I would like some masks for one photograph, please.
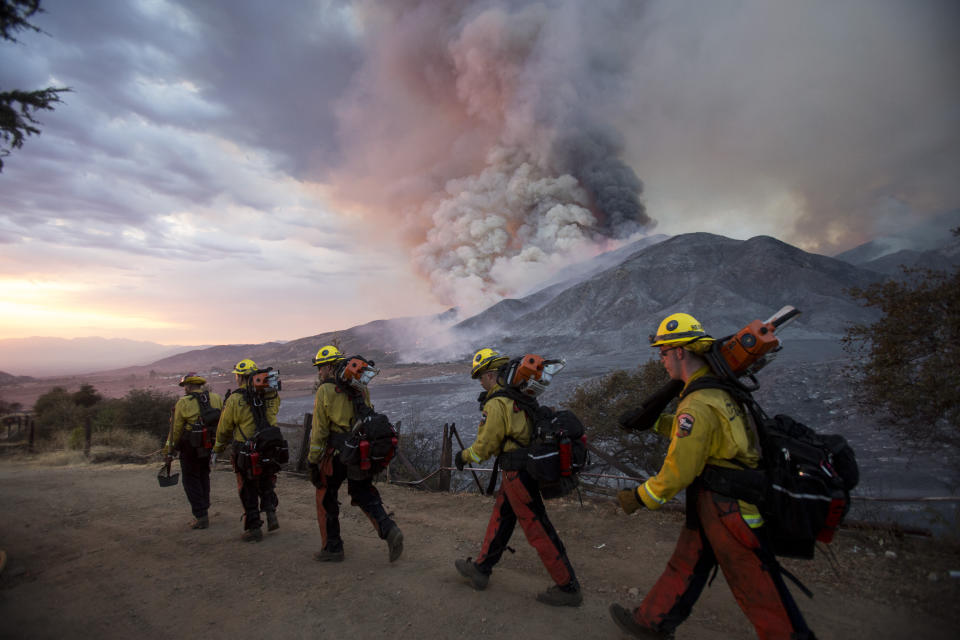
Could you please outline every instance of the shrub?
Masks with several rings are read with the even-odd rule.
[[[84,427],[77,427],[70,431],[67,441],[67,448],[73,450],[83,449],[86,441],[86,431]]]
[[[160,439],[165,438],[168,434],[174,406],[177,400],[176,396],[153,390],[132,389],[122,400],[117,409],[115,427],[148,432]]]
[[[651,360],[632,371],[616,370],[602,377],[583,384],[576,388],[570,398],[563,404],[579,416],[587,429],[588,438],[593,445],[621,460],[629,466],[650,474],[661,467],[669,442],[652,432],[624,432],[619,426],[617,420],[622,413],[640,406],[643,400],[670,380],[661,363]],[[593,467],[605,467],[605,463],[594,457]]]
[[[105,431],[117,428],[119,424],[119,418],[124,406],[124,400],[120,399],[107,399],[98,404],[92,420],[92,429],[94,433]]]
[[[71,395],[62,387],[55,387],[38,398],[34,406],[37,428],[43,433],[50,433],[60,430],[72,430],[77,427],[83,427],[84,410],[75,404]]]
[[[949,372],[955,370],[960,357],[960,268],[951,273],[921,269],[905,269],[906,279],[882,282],[860,289],[852,289],[848,292],[865,306],[878,308],[882,313],[881,318],[871,325],[859,324],[851,326],[843,340],[845,349],[853,358],[847,374],[854,379],[858,403],[862,409],[881,416],[911,438],[957,437],[949,425],[960,425],[960,386]]]

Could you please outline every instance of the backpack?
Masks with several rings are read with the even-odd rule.
[[[348,478],[359,480],[371,477],[387,468],[395,455],[399,441],[397,429],[385,414],[376,411],[365,403],[362,392],[355,388],[347,388],[346,392],[350,398],[354,408],[355,423],[349,434],[335,434],[341,436],[331,441],[339,453],[341,462],[347,466]]]
[[[540,406],[536,400],[507,387],[503,388],[484,398],[484,402],[495,397],[504,396],[514,400],[517,407],[525,412],[533,424],[533,429],[530,442],[527,446],[508,452],[502,452],[498,457],[499,464],[505,470],[524,470],[536,480],[544,499],[552,499],[564,496],[573,491],[579,484],[579,474],[589,463],[584,425],[572,411],[566,410],[557,411],[549,407]]]
[[[237,469],[249,479],[254,479],[264,474],[271,475],[277,473],[289,460],[289,447],[279,427],[270,425],[266,417],[266,410],[263,395],[247,389],[241,389],[244,399],[249,405],[254,418],[255,426],[254,434],[241,445],[237,454]]]
[[[217,428],[221,414],[221,409],[211,405],[209,399],[209,393],[205,391],[200,393],[190,393],[197,400],[199,407],[198,423],[202,426],[215,430]]]
[[[734,383],[706,376],[692,382],[686,389],[687,394],[698,389],[719,388],[726,391],[747,410],[757,432],[761,456],[759,469],[729,469],[708,465],[700,477],[707,488],[718,493],[750,502],[757,506],[765,521],[764,529],[774,553],[779,556],[812,559],[817,541],[829,543],[850,507],[850,492],[859,482],[859,472],[854,452],[842,435],[821,434],[788,416],[779,414],[770,419],[749,392]]]
[[[198,457],[207,457],[214,444],[217,426],[221,415],[221,409],[212,407],[209,401],[209,393],[205,391],[199,393],[195,392],[190,395],[197,400],[199,407],[199,413],[197,421],[188,433],[189,444],[195,449]]]

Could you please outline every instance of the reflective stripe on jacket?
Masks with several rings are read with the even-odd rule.
[[[743,408],[726,392],[720,389],[700,389],[682,398],[674,415],[666,414],[660,416],[654,430],[671,441],[663,464],[657,475],[647,480],[637,491],[638,496],[649,509],[657,509],[695,481],[707,464],[730,468],[742,468],[730,460],[735,460],[750,468],[756,468],[760,460],[754,434],[748,426]],[[744,520],[752,527],[759,527],[763,522],[755,505],[739,501]],[[710,368],[704,366],[690,377],[688,384],[708,373]]]

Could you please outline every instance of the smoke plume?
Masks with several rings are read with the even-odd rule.
[[[340,197],[358,204],[377,226],[399,230],[411,248],[414,262],[440,301],[473,311],[523,288],[571,260],[595,255],[615,241],[654,226],[641,201],[643,183],[621,157],[624,145],[618,132],[605,124],[604,106],[616,100],[624,70],[609,40],[593,35],[614,32],[616,17],[630,11],[611,2],[605,11],[584,3],[393,2],[388,6],[362,5],[363,30],[368,56],[340,110],[346,167],[334,180]]]
[[[657,215],[659,233],[708,231],[742,239],[767,233],[808,250],[830,255],[960,206],[960,109],[960,87],[955,68],[960,5],[954,0],[863,0],[774,3],[751,0],[709,4],[692,0],[478,0],[369,2],[357,5],[357,38],[363,61],[337,105],[342,163],[325,183],[336,185],[338,205],[362,213],[371,232],[399,233],[439,300],[470,309],[514,293],[574,258],[586,258],[630,235],[654,228],[643,202]]]

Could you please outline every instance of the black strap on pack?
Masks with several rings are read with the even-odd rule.
[[[270,425],[266,415],[266,405],[264,397],[260,394],[247,387],[243,387],[240,391],[244,399],[250,407],[255,425],[255,432],[248,437],[244,434],[241,427],[237,427],[246,440],[252,440],[260,431],[269,427]]]
[[[201,392],[191,392],[189,395],[193,397],[198,401],[199,411],[197,418],[197,424],[199,424],[201,416],[202,416],[211,409],[211,405],[209,401],[209,394],[206,390]]]
[[[536,399],[525,395],[516,390],[509,387],[502,387],[493,392],[482,392],[478,398],[482,409],[488,401],[498,397],[506,397],[513,400],[517,405],[527,416],[535,426],[535,417],[539,404]],[[489,483],[485,495],[493,495],[498,478],[498,473],[501,466],[501,457],[504,452],[505,443],[502,443],[494,463]],[[510,440],[522,447],[525,446],[509,434],[505,434],[504,441]],[[531,433],[531,441],[535,434]]]

